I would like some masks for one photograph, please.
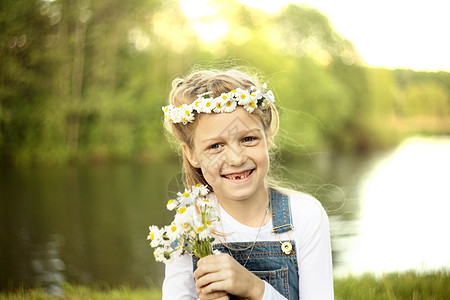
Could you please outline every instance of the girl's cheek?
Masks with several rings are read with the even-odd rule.
[[[216,157],[216,158],[209,160],[206,167],[209,171],[215,173],[219,173],[222,165],[223,163],[223,159],[220,158],[222,157]]]
[[[223,158],[219,156],[211,156],[207,157],[205,156],[201,163],[201,167],[203,175],[204,175],[205,179],[211,183],[210,181],[215,181],[220,175],[220,171],[222,167],[223,162]]]

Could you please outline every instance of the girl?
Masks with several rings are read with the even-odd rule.
[[[196,71],[184,79],[174,79],[170,96],[170,105],[164,107],[166,127],[176,138],[182,146],[184,170],[188,187],[201,183],[210,187],[209,197],[218,207],[220,222],[221,241],[214,246],[221,254],[208,256],[198,260],[186,254],[167,264],[163,286],[163,299],[229,299],[229,294],[250,299],[333,299],[333,284],[330,240],[327,215],[318,201],[305,194],[269,185],[267,175],[269,168],[269,152],[278,129],[278,114],[274,104],[273,94],[248,75],[236,70],[221,71]]]

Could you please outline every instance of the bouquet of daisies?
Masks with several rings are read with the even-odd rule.
[[[167,204],[167,209],[176,211],[175,217],[171,224],[161,228],[153,225],[149,227],[150,232],[147,239],[150,240],[150,246],[155,248],[154,253],[156,261],[167,263],[173,259],[175,253],[181,255],[186,251],[194,255],[199,258],[213,254],[212,244],[215,240],[215,231],[219,218],[214,203],[210,202],[206,197],[209,192],[206,186],[199,184],[189,190],[185,189],[184,193],[178,192],[176,199],[170,199]]]

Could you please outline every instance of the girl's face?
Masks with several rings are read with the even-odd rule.
[[[228,113],[218,113],[204,114],[195,122],[198,122],[193,138],[193,150],[189,149],[187,145],[183,145],[183,149],[192,165],[201,169],[204,176],[209,185],[214,189],[218,199],[239,200],[245,200],[265,190],[264,179],[268,172],[269,164],[268,146],[262,123],[257,115],[248,113],[243,107],[237,107],[235,111]]]

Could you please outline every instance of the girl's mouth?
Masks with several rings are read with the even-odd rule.
[[[252,170],[248,170],[241,172],[233,173],[222,175],[220,176],[231,180],[242,180],[247,178],[253,173],[254,169],[250,169]]]

